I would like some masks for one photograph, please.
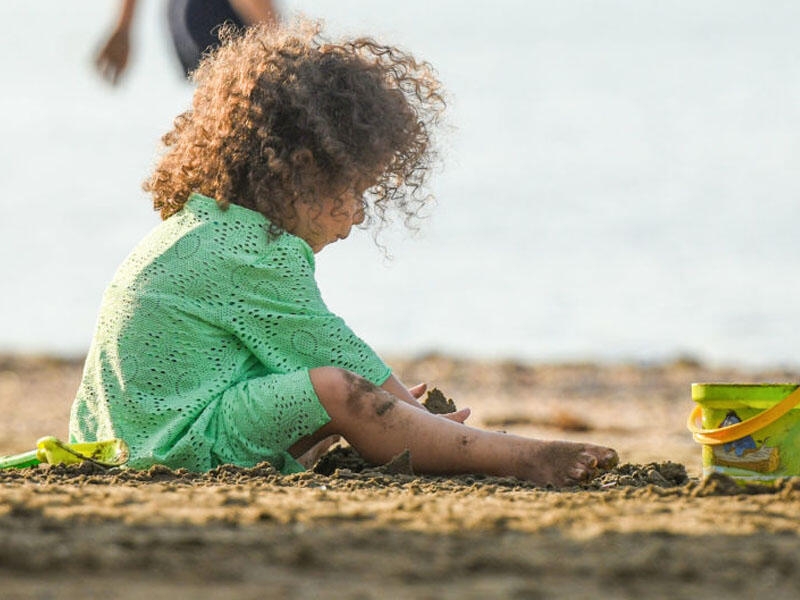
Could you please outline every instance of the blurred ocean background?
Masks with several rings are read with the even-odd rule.
[[[659,361],[688,356],[715,364],[800,366],[800,205],[800,40],[800,3],[789,1],[572,1],[500,0],[490,3],[463,0],[345,1],[282,0],[278,5],[285,16],[297,11],[326,20],[330,33],[367,33],[402,46],[435,65],[449,92],[448,126],[440,137],[444,161],[433,179],[437,203],[416,235],[395,227],[382,237],[393,259],[387,260],[364,231],[317,256],[318,278],[326,301],[365,339],[385,354],[440,352],[476,358],[533,360]],[[79,355],[87,351],[102,290],[130,248],[159,221],[140,186],[154,162],[160,137],[190,101],[192,87],[183,81],[167,35],[162,1],[143,0],[137,19],[133,60],[122,86],[112,90],[93,72],[92,55],[117,14],[115,0],[0,2],[0,20],[6,24],[6,49],[0,59],[0,203],[0,350]]]

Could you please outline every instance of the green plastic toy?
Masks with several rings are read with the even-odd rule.
[[[694,383],[692,387],[692,396],[696,404],[686,423],[695,440],[702,445],[703,474],[707,477],[713,473],[725,474],[741,484],[771,484],[783,478],[800,476],[800,386],[796,383],[772,384]]]
[[[37,440],[36,449],[24,453],[0,457],[0,469],[13,468],[24,468],[38,465],[42,463],[53,464],[74,464],[87,461],[109,468],[123,465],[127,462],[129,454],[128,445],[121,439],[115,439],[93,442],[71,443],[65,443],[52,436],[47,436]]]

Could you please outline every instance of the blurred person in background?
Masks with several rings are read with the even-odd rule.
[[[278,18],[272,0],[168,0],[167,15],[170,33],[175,50],[187,78],[197,66],[203,53],[219,46],[218,29],[224,23],[230,23],[240,29],[255,23],[277,24]],[[136,10],[137,0],[122,0],[119,15],[112,31],[103,43],[95,61],[100,74],[113,85],[117,84],[124,73],[128,63],[130,52],[130,34]]]

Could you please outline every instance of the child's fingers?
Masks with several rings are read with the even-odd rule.
[[[471,413],[470,408],[461,408],[455,412],[439,415],[441,416],[459,423],[464,423]]]
[[[414,398],[418,399],[424,394],[427,389],[427,383],[421,383],[411,387],[407,389]]]

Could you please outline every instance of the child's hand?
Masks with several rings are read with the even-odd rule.
[[[409,393],[416,399],[420,399],[423,396],[427,389],[427,383],[421,383],[408,388]]]
[[[427,384],[421,383],[407,388],[392,374],[389,379],[382,385],[383,389],[419,408],[423,410],[427,409],[417,401],[424,395],[427,390]],[[461,424],[468,418],[471,412],[469,408],[463,408],[454,412],[438,415]]]
[[[471,413],[470,409],[465,407],[454,412],[441,414],[439,415],[450,420],[460,423],[464,423]],[[421,383],[408,388],[409,393],[416,399],[420,399],[427,390],[427,384]]]
[[[459,409],[455,412],[444,414],[439,415],[439,416],[455,421],[459,423],[464,423],[471,413],[471,410],[467,407]]]

